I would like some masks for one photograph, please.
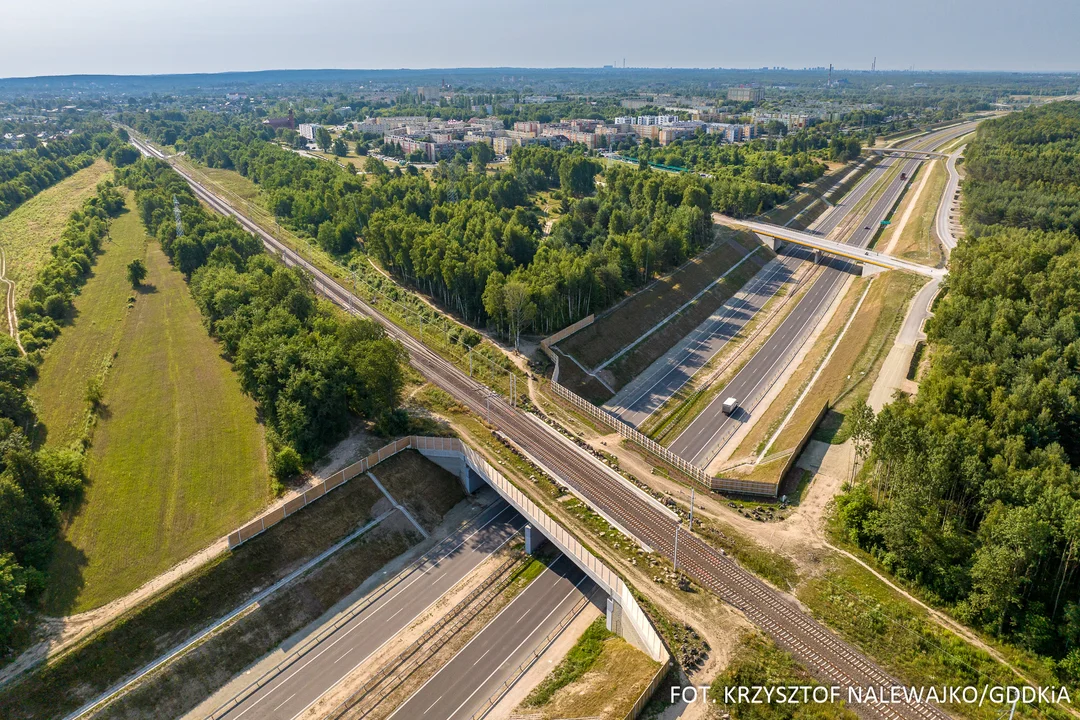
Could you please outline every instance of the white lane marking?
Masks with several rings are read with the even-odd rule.
[[[588,576],[583,576],[552,609],[543,619],[538,622],[532,632],[525,638],[512,650],[505,657],[509,660],[544,624],[562,605],[578,588],[582,582],[588,579]],[[499,667],[492,671],[476,688],[447,718],[453,718],[462,707],[471,700],[502,667],[506,663],[501,663]]]
[[[490,653],[494,646],[486,651],[474,662],[474,666],[480,662],[488,653]]]
[[[411,699],[415,697],[443,671],[475,641],[479,638],[505,613],[517,602],[523,597],[525,597],[534,586],[535,582],[547,572],[551,571],[549,566],[522,591],[516,596],[494,616],[480,632],[475,635],[460,649],[448,661],[403,703],[397,707],[386,720],[394,718],[401,708],[408,704]]]
[[[431,706],[430,706],[425,710],[424,714],[426,714],[441,700],[443,696],[441,696],[433,702]]]
[[[341,679],[334,683],[321,694],[313,700],[290,720],[294,720],[305,712],[313,705],[317,702],[320,697],[333,690],[345,678],[388,643],[393,638],[390,638],[351,668]],[[457,546],[443,554],[443,559],[447,558],[465,545],[468,540],[479,533],[486,527],[495,522],[495,520],[508,510],[513,510],[512,505],[506,504],[506,506],[495,515],[468,535]],[[505,540],[496,547],[484,555],[485,558],[495,553],[517,536],[522,531],[518,530],[509,535]],[[425,613],[441,599],[442,594],[427,606],[415,615],[413,619]]]
[[[355,649],[355,645],[344,652],[336,661],[335,659],[335,664],[343,659]]]
[[[291,700],[297,694],[293,693],[281,703],[272,710],[275,712]]]

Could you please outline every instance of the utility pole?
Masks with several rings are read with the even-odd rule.
[[[689,528],[692,533],[693,527],[693,515],[695,495],[695,489],[692,485],[691,492],[691,498],[689,518]]]

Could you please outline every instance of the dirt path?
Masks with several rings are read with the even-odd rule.
[[[837,445],[811,440],[796,465],[812,473],[811,479],[799,503],[782,522],[760,522],[738,514],[726,505],[719,496],[702,493],[696,496],[695,510],[748,536],[769,549],[791,558],[798,565],[801,574],[815,574],[821,572],[823,553],[837,553],[857,563],[902,597],[924,610],[931,621],[985,652],[1028,684],[1037,685],[998,651],[969,629],[939,610],[929,606],[854,554],[829,542],[823,532],[830,503],[844,484],[854,476],[856,458],[853,444],[849,441]],[[585,437],[595,448],[617,455],[621,468],[632,473],[654,488],[672,497],[685,506],[689,504],[690,492],[684,485],[652,473],[652,466],[638,454],[621,445],[621,437],[616,434],[600,436],[586,432]],[[676,709],[672,717],[680,717]]]
[[[907,206],[896,228],[893,232],[889,243],[883,252],[888,255],[893,255],[895,248],[905,229],[908,222],[914,211],[918,206],[919,200],[928,182],[934,167],[933,163],[928,163],[925,167],[925,171],[914,194]]]
[[[6,276],[6,252],[3,247],[0,247],[0,281],[6,285],[5,294],[6,312],[9,329],[9,333],[15,341],[21,353],[26,356],[26,352],[21,343],[15,304],[15,292],[16,288],[15,283]]]

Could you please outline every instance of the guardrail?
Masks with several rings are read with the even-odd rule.
[[[413,436],[408,439],[417,451],[456,452],[461,454],[470,468],[478,474],[550,541],[572,560],[612,598],[617,601],[625,618],[629,621],[637,636],[628,640],[637,641],[652,659],[660,661],[669,656],[662,640],[619,575],[601,561],[572,535],[529,498],[494,467],[478,452],[455,438]]]
[[[373,709],[416,670],[421,665],[432,657],[455,634],[475,618],[494,597],[505,590],[514,579],[513,568],[521,562],[523,556],[509,558],[465,598],[459,602],[437,622],[382,667],[357,690],[352,693],[326,716],[326,720],[341,720],[349,715],[362,717]],[[395,678],[398,683],[392,688],[383,691],[363,708],[356,709],[378,687]],[[426,644],[441,635],[441,641],[422,655],[416,655]]]
[[[326,495],[331,490],[373,467],[378,463],[406,449],[414,449],[421,453],[454,453],[460,455],[468,467],[478,474],[539,531],[582,569],[611,597],[619,602],[623,614],[630,622],[644,650],[655,660],[660,661],[669,655],[661,639],[620,577],[599,559],[504,476],[479,453],[458,439],[424,436],[407,436],[387,445],[360,461],[335,474],[309,491],[230,534],[230,547],[234,547],[257,535],[299,509]]]
[[[777,485],[770,483],[723,477],[712,477],[703,469],[689,462],[621,420],[594,405],[553,380],[547,384],[553,393],[590,417],[613,429],[621,436],[633,442],[649,453],[677,469],[708,490],[750,495],[775,497]]]

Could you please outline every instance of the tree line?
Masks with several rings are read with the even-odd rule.
[[[404,350],[375,321],[347,316],[327,301],[318,298],[309,278],[301,270],[284,266],[262,251],[261,243],[233,220],[204,210],[181,177],[160,160],[142,159],[118,173],[119,180],[135,191],[135,203],[144,226],[160,241],[164,252],[188,278],[191,291],[212,335],[220,340],[240,379],[243,389],[256,400],[266,426],[270,467],[280,479],[297,473],[303,461],[313,459],[346,434],[353,419],[395,423],[403,381]],[[174,198],[180,209],[180,234],[174,215]]]
[[[68,315],[72,296],[88,274],[111,219],[124,204],[113,183],[105,182],[72,215],[53,250],[53,257],[39,272],[30,292],[31,298],[19,305],[21,338],[29,353],[24,357],[13,339],[6,334],[0,335],[0,656],[16,642],[25,640],[29,630],[28,617],[38,603],[47,586],[47,572],[59,534],[63,510],[79,499],[85,477],[80,448],[62,449],[39,447],[39,423],[27,392],[43,350],[60,331],[60,324]]]
[[[4,217],[22,203],[54,184],[91,164],[96,156],[109,146],[113,138],[107,133],[76,132],[68,136],[51,140],[47,145],[39,144],[27,149],[8,153],[0,153],[0,218]]]
[[[839,498],[837,517],[845,534],[891,570],[977,628],[1051,658],[1063,682],[1080,681],[1080,434],[1080,228],[1055,199],[1076,194],[1075,176],[1059,168],[1080,163],[1080,106],[1063,102],[983,123],[968,150],[969,178],[964,183],[967,236],[954,251],[942,298],[927,329],[932,349],[930,369],[915,398],[900,396],[875,417],[863,407],[854,432],[868,458],[864,480]],[[1015,198],[1026,192],[1035,214],[1002,212],[1001,198]]]
[[[259,184],[267,207],[286,225],[310,237],[327,251],[341,256],[359,250],[358,241],[399,279],[429,294],[471,324],[489,324],[510,336],[528,328],[547,333],[607,306],[654,275],[680,263],[711,240],[711,188],[702,178],[615,167],[606,171],[599,193],[594,180],[603,166],[581,148],[558,151],[541,147],[515,148],[510,169],[487,173],[482,158],[461,155],[440,163],[430,177],[386,170],[377,160],[367,177],[355,176],[337,166],[304,158],[260,139],[253,129],[212,131],[185,143],[188,154],[210,166],[234,169]],[[548,236],[543,233],[537,196],[549,192],[561,211]],[[527,286],[524,309],[508,309],[501,286],[510,278]]]
[[[39,271],[26,299],[21,300],[17,305],[20,339],[32,362],[39,364],[42,353],[60,333],[62,325],[70,315],[78,289],[87,279],[108,232],[110,219],[117,215],[124,206],[124,199],[111,181],[105,181],[98,186],[96,194],[87,199],[70,217],[63,230],[59,241],[51,249],[51,257]]]

